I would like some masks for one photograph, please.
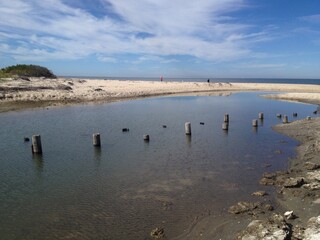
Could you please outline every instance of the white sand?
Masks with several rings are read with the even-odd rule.
[[[272,98],[293,100],[294,99],[301,101],[311,99],[316,102],[320,103],[320,85],[283,84],[247,83],[218,83],[196,82],[172,82],[138,81],[104,80],[80,79],[69,79],[65,78],[53,79],[49,79],[31,78],[31,81],[21,80],[14,80],[0,81],[0,102],[37,102],[50,101],[67,103],[82,102],[115,101],[119,100],[152,96],[174,94],[199,93],[203,92],[218,93],[240,91],[273,91],[290,92],[289,94],[271,95]]]

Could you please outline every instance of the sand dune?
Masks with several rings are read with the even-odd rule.
[[[52,104],[52,102],[63,104],[73,103],[96,102],[104,102],[153,96],[175,94],[195,94],[207,92],[208,93],[222,93],[240,91],[270,91],[291,92],[287,94],[272,95],[268,97],[289,100],[308,101],[312,100],[313,103],[320,103],[320,85],[284,84],[246,83],[233,83],[179,82],[132,81],[110,80],[76,79],[61,78],[55,79],[30,78],[30,81],[21,79],[14,80],[10,79],[0,81],[0,103],[20,103],[18,102],[42,103],[46,102]]]

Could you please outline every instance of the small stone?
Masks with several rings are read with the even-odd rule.
[[[268,211],[273,211],[274,209],[274,207],[273,206],[269,204],[265,204],[264,206],[264,210],[265,209]]]
[[[316,181],[320,182],[320,170],[316,170],[318,171],[308,172],[307,175],[307,179],[311,180],[312,181]]]
[[[238,214],[248,212],[253,210],[257,208],[260,204],[260,203],[243,202],[238,202],[237,204],[230,207],[229,206],[228,212],[234,214]]]
[[[302,187],[306,189],[315,190],[319,190],[320,188],[320,182],[311,182],[313,183],[304,184]]]
[[[292,230],[292,239],[299,240],[303,240],[304,238],[304,231],[306,230],[298,225],[297,225],[293,227]]]
[[[306,169],[309,170],[316,170],[320,168],[320,164],[318,164],[310,162],[306,162],[305,165]]]
[[[313,203],[318,204],[320,204],[320,198],[319,198],[315,200],[314,199]]]
[[[296,217],[293,212],[294,211],[288,211],[284,213],[284,215],[286,218],[286,219],[290,220],[291,219],[295,219]]]
[[[296,188],[300,187],[305,183],[303,178],[299,177],[295,178],[292,178],[286,179],[283,185],[286,188]]]
[[[155,239],[163,239],[165,236],[164,229],[162,228],[156,228],[151,231],[150,236]]]
[[[253,196],[264,196],[269,195],[264,191],[257,191],[251,194]]]

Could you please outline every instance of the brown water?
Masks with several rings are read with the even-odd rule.
[[[0,239],[149,239],[150,231],[157,227],[164,227],[168,240],[186,233],[199,221],[207,216],[217,216],[232,217],[225,212],[229,206],[239,201],[250,200],[250,192],[264,188],[258,185],[258,181],[264,171],[272,171],[286,168],[288,157],[294,155],[295,142],[272,131],[271,126],[281,121],[274,116],[278,113],[288,114],[291,120],[292,112],[298,112],[300,118],[309,115],[316,106],[310,105],[280,102],[259,98],[256,93],[240,93],[225,97],[172,97],[148,99],[92,106],[78,106],[44,110],[35,110],[19,112],[1,113],[0,171]],[[30,143],[23,143],[23,137],[41,133],[44,156],[31,155]],[[256,132],[251,126],[251,120],[258,117],[258,112],[264,112],[265,118]],[[95,131],[101,134],[102,148],[98,149],[92,146],[92,135]],[[230,127],[228,133],[221,130],[224,112],[230,113]],[[187,137],[184,133],[184,124],[188,120],[192,125],[192,137]],[[150,143],[145,143],[142,138],[143,134],[150,134]],[[121,128],[130,128],[129,132],[123,133]],[[265,169],[265,164],[272,164],[269,168]],[[283,154],[277,154],[276,150],[281,150]]]

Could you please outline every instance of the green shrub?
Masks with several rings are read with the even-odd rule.
[[[51,71],[44,67],[36,65],[32,65],[18,64],[19,65],[11,66],[7,67],[0,70],[0,78],[13,77],[41,77],[52,78],[56,78],[56,77]]]

